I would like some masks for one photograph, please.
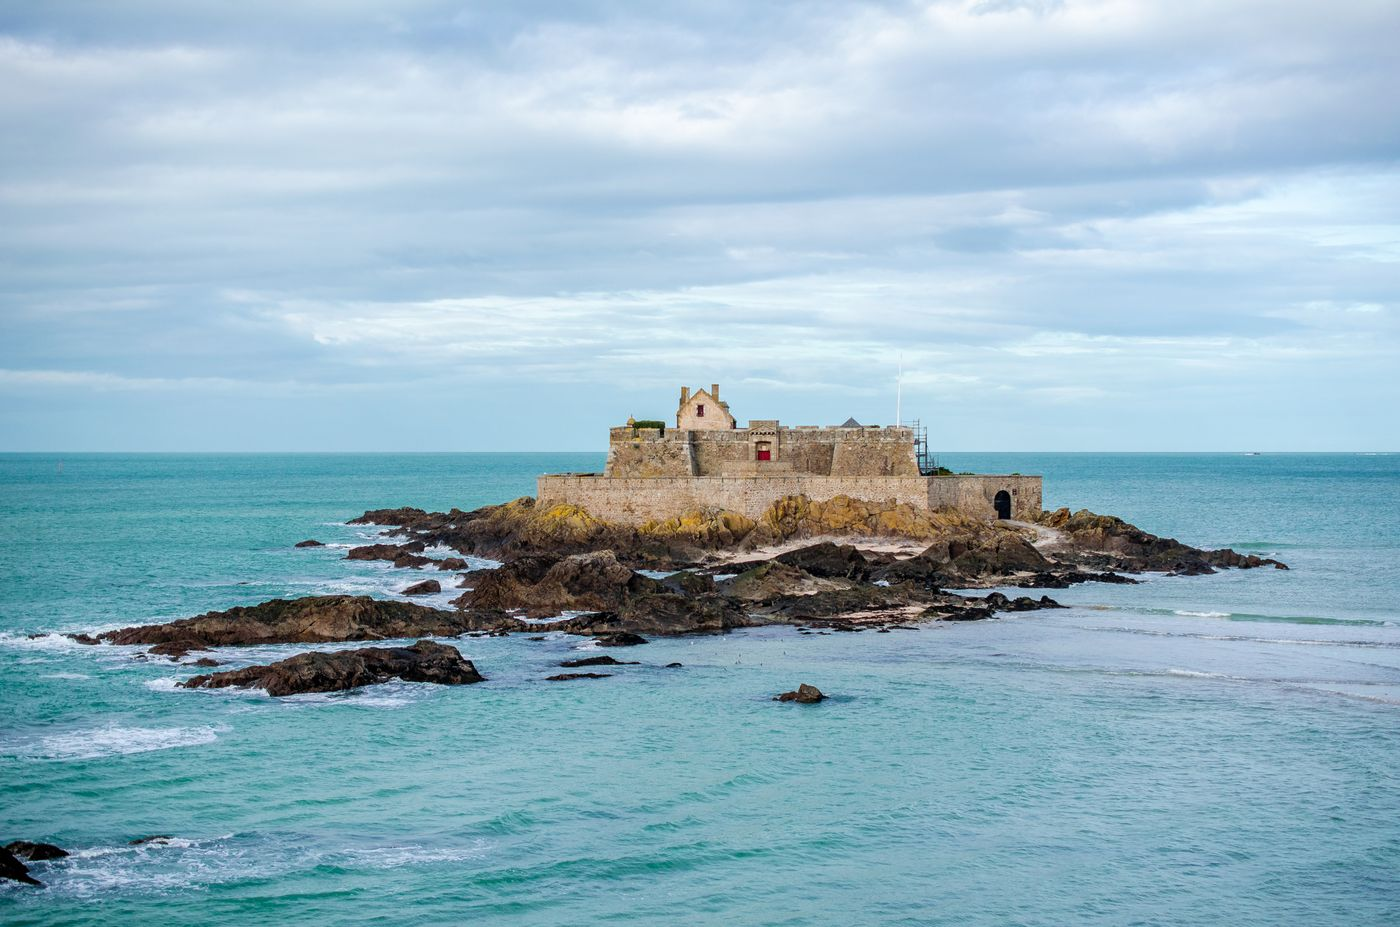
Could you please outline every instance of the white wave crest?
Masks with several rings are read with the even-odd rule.
[[[107,725],[103,727],[57,733],[0,747],[6,755],[24,759],[59,761],[76,761],[206,744],[217,741],[219,730],[211,726],[184,728],[141,728]]]

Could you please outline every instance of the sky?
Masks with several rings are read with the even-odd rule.
[[[672,419],[680,386],[719,382],[735,416],[795,424],[892,423],[899,379],[903,417],[927,424],[935,451],[1400,450],[1400,4],[1392,0],[944,0],[937,2],[520,2],[297,0],[7,0],[0,20],[0,451],[343,451],[596,450],[626,417]]]

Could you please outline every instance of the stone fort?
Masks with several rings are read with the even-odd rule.
[[[728,510],[756,519],[783,496],[804,495],[817,502],[841,496],[872,502],[906,503],[922,510],[953,510],[984,519],[1027,519],[1041,513],[1041,476],[952,474],[936,467],[918,449],[915,429],[904,426],[863,426],[851,419],[839,426],[781,426],[777,420],[751,420],[741,429],[715,383],[707,390],[682,387],[674,428],[658,421],[635,421],[611,429],[605,472],[543,475],[538,479],[537,498],[541,504],[571,503],[606,521],[637,525],[700,510]]]

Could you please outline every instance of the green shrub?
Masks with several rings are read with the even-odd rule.
[[[658,420],[638,420],[633,423],[634,434],[639,429],[658,429],[664,437],[665,431],[665,422]]]

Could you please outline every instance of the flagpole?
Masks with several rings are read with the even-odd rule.
[[[902,351],[899,355],[897,378],[897,388],[896,417],[895,426],[898,427],[902,424]]]

